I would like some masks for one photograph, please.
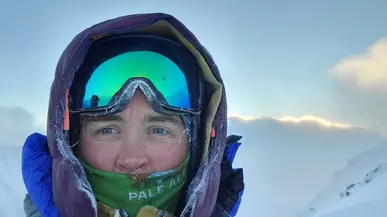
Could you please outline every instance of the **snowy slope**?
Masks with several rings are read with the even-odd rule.
[[[246,188],[238,216],[243,217],[295,217],[304,210],[313,199],[329,185],[336,171],[346,167],[349,160],[358,155],[374,148],[387,141],[376,133],[355,129],[340,129],[323,127],[316,124],[308,123],[299,124],[285,123],[270,119],[262,119],[254,121],[243,121],[236,119],[229,119],[229,132],[243,136],[242,145],[235,159],[235,167],[243,167]]]
[[[349,161],[347,167],[343,170],[339,171],[334,177],[330,185],[311,203],[306,211],[298,217],[385,217],[387,212],[387,144],[379,147],[361,154]]]
[[[21,147],[4,147],[0,147],[0,198],[0,217],[20,217],[25,216],[23,209],[23,201],[26,190],[24,186],[21,171]]]

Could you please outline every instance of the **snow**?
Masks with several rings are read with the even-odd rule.
[[[23,181],[21,170],[21,147],[9,146],[0,147],[0,216],[15,217],[20,217],[25,216],[23,209],[23,201],[26,191]]]
[[[300,214],[299,217],[385,217],[387,212],[387,145],[383,145],[372,150],[363,153],[355,157],[347,163],[347,167],[342,170],[337,172],[330,184],[320,195],[311,202],[307,210]]]

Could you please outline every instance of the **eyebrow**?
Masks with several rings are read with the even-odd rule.
[[[167,115],[156,113],[153,114],[145,116],[144,122],[149,123],[153,123],[168,122],[176,124],[177,123],[181,123],[179,119],[175,116],[169,115]]]
[[[114,121],[121,122],[125,122],[125,120],[120,116],[116,114],[112,114],[114,115],[99,116],[95,117],[87,117],[84,119],[88,122],[110,122]]]
[[[143,123],[152,123],[169,122],[175,124],[179,124],[181,123],[179,118],[177,116],[167,115],[157,113],[153,113],[149,115],[145,115]],[[89,117],[85,117],[85,121],[88,122],[111,122],[115,121],[120,122],[125,122],[125,121],[120,115],[116,114],[111,114],[113,115],[99,116],[95,117],[93,116]]]

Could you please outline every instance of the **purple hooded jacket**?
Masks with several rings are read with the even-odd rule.
[[[140,14],[125,16],[103,22],[86,29],[74,38],[64,51],[58,62],[54,80],[51,87],[47,127],[48,146],[53,159],[52,168],[53,195],[55,203],[62,217],[90,217],[97,216],[97,204],[91,187],[86,177],[84,169],[78,160],[73,154],[65,138],[63,131],[64,114],[66,106],[66,91],[70,88],[75,74],[82,63],[93,40],[108,35],[129,33],[138,31],[175,37],[193,52],[201,66],[207,74],[203,75],[206,82],[206,91],[205,96],[209,101],[208,105],[203,112],[206,122],[206,129],[201,131],[204,133],[203,138],[207,138],[204,145],[204,151],[201,165],[187,192],[187,203],[181,216],[204,217],[209,217],[214,210],[218,193],[223,155],[226,145],[227,126],[226,101],[225,90],[218,69],[209,53],[183,24],[171,15],[159,13]],[[213,126],[216,135],[210,145],[209,140]]]

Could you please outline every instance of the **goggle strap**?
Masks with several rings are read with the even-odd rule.
[[[63,123],[63,128],[65,131],[69,131],[70,130],[70,126],[69,109],[69,91],[67,88],[66,93],[66,100],[64,116]]]
[[[211,137],[214,138],[216,137],[216,132],[214,127],[213,126],[211,133]]]

